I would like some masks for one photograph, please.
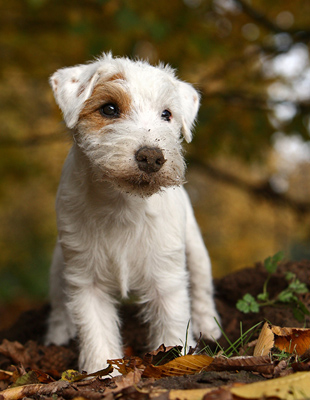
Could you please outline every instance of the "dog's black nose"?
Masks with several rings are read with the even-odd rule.
[[[135,156],[138,166],[139,169],[147,173],[151,173],[159,171],[163,165],[166,161],[161,150],[159,148],[153,147],[148,147],[147,146],[140,148],[135,154]]]

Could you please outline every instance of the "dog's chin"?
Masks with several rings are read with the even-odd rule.
[[[180,186],[184,183],[184,177],[178,177],[174,178],[166,174],[158,174],[156,173],[152,174],[140,173],[140,174],[124,176],[125,175],[119,176],[109,177],[108,181],[113,184],[116,190],[118,190],[129,195],[142,197],[143,198],[149,197],[157,193],[163,192],[165,188]]]

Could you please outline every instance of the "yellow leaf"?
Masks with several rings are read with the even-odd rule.
[[[163,365],[157,367],[152,365],[147,366],[143,373],[143,377],[151,377],[158,378],[170,376],[181,376],[187,374],[192,374],[197,373],[208,367],[213,361],[213,358],[206,355],[184,355],[186,356],[179,357]]]
[[[82,375],[78,371],[71,369],[64,371],[61,375],[61,379],[69,382],[73,381],[78,377]]]
[[[287,376],[266,381],[253,383],[231,389],[232,394],[241,398],[250,399],[254,399],[267,398],[271,397],[286,400],[293,400],[304,399],[308,397],[310,392],[310,372],[297,372],[297,373]]]
[[[214,390],[214,386],[213,388],[192,389],[186,390],[170,390],[169,395],[169,400],[202,400],[206,394],[210,393]]]
[[[85,373],[82,374],[75,370],[67,370],[63,372],[61,376],[61,380],[70,382],[74,382],[82,380],[86,378],[100,376],[104,376],[110,374],[113,370],[113,368],[110,364],[107,368],[89,374]]]

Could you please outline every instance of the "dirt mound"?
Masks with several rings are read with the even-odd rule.
[[[53,374],[54,378],[59,378],[58,374],[67,369],[77,369],[77,344],[73,340],[69,346],[43,346],[43,339],[46,329],[46,321],[50,306],[45,305],[41,308],[23,313],[15,324],[9,329],[0,333],[0,369],[6,369],[13,363],[16,367],[20,363],[25,367],[35,370],[39,369]],[[255,296],[261,293],[267,273],[263,265],[259,263],[253,267],[244,269],[219,279],[215,280],[215,299],[220,316],[223,330],[232,342],[240,338],[240,322],[244,332],[261,321],[268,320],[271,324],[286,327],[310,327],[310,317],[306,317],[305,321],[299,322],[295,319],[292,309],[286,305],[280,305],[264,307],[257,313],[251,313],[245,314],[237,310],[236,303],[244,294],[249,293]],[[147,327],[139,322],[137,305],[125,304],[120,310],[123,322],[123,333],[126,356],[140,356],[146,351],[145,342],[147,335]],[[221,372],[205,372],[191,376],[165,378],[157,383],[163,387],[187,388],[195,388],[209,384],[213,386],[222,385],[224,381],[231,382],[235,380],[246,382],[253,377],[246,372],[244,378],[238,373],[239,379],[234,372],[223,371]],[[287,287],[287,281],[284,275],[289,271],[294,273],[299,280],[307,284],[309,289],[310,277],[310,260],[300,262],[290,262],[281,264],[270,280],[268,286],[269,297],[273,298]],[[299,294],[300,299],[310,311],[310,293]],[[224,337],[219,340],[220,345],[227,348],[227,342]],[[260,375],[258,379],[266,379]]]
[[[215,280],[215,300],[221,319],[221,324],[224,331],[231,341],[235,341],[240,335],[240,322],[244,332],[261,321],[268,320],[274,325],[290,327],[301,327],[305,326],[304,322],[298,322],[295,318],[291,308],[283,305],[265,307],[258,313],[245,314],[237,310],[236,303],[244,294],[249,293],[255,296],[261,293],[267,273],[262,263],[258,263],[253,267],[249,267]],[[49,310],[49,306],[45,305],[37,310],[31,310],[22,314],[18,320],[10,329],[0,332],[0,343],[4,338],[12,341],[16,340],[23,344],[30,340],[42,342],[46,328],[46,320]],[[133,304],[124,304],[120,311],[122,317],[124,342],[128,352],[140,355],[146,351],[145,342],[147,335],[147,327],[141,324],[137,316],[139,311],[138,307]],[[289,271],[295,274],[298,279],[308,285],[310,284],[310,260],[298,262],[289,262],[281,264],[269,281],[268,290],[270,297],[274,297],[287,287],[287,282],[284,275]],[[300,296],[304,304],[310,309],[310,293]],[[306,317],[306,327],[310,327],[310,318]],[[219,342],[225,346],[227,343],[223,337]]]
[[[269,321],[274,325],[289,327],[304,327],[306,322],[306,327],[310,327],[310,318],[306,317],[305,323],[297,321],[293,314],[292,308],[282,305],[263,307],[259,313],[254,313],[244,314],[236,309],[236,302],[247,293],[249,293],[255,296],[262,292],[263,285],[267,277],[267,273],[262,263],[258,263],[252,268],[246,268],[224,277],[215,281],[215,297],[218,311],[221,317],[221,323],[224,330],[228,337],[233,341],[237,339],[240,335],[240,321],[244,332],[249,329],[260,321]],[[285,275],[288,271],[294,273],[299,280],[307,284],[309,289],[310,281],[310,261],[307,260],[299,262],[289,262],[281,264],[271,278],[268,285],[268,291],[272,299],[286,288],[288,284]],[[310,292],[299,296],[308,309],[310,309]]]

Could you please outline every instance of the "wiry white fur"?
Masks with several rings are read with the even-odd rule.
[[[190,142],[191,130],[199,107],[199,95],[189,84],[179,81],[169,67],[153,67],[145,62],[135,62],[122,58],[113,58],[109,53],[93,63],[59,70],[52,76],[51,81],[56,100],[63,112],[67,126],[72,129],[74,143],[65,163],[57,197],[56,207],[59,236],[51,268],[51,310],[46,343],[64,344],[77,334],[80,341],[79,367],[90,372],[103,368],[108,359],[123,357],[117,310],[118,299],[132,292],[137,294],[143,307],[143,318],[150,323],[149,347],[154,348],[162,343],[173,346],[185,339],[187,323],[191,320],[187,343],[194,345],[193,335],[198,337],[201,332],[206,338],[219,338],[220,332],[213,317],[218,318],[214,307],[210,260],[197,225],[188,196],[182,186],[185,168],[182,154],[180,133]],[[107,125],[90,132],[88,125],[80,116],[86,100],[90,97],[98,81],[120,73],[125,77],[114,81],[131,97],[130,112]],[[136,151],[143,146],[160,148],[166,161],[158,172],[147,174],[140,171],[135,158]],[[168,122],[160,117],[165,108],[172,112],[172,120]]]

